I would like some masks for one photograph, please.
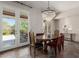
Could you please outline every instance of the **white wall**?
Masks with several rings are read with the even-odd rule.
[[[76,36],[74,40],[78,42],[79,42],[79,7],[76,8],[72,9],[64,12],[59,15],[59,26],[60,32],[64,32],[63,29],[64,25],[66,25],[70,28],[73,29],[67,32],[74,33],[76,34]]]
[[[37,9],[31,9],[29,13],[29,17],[30,19],[29,20],[30,24],[29,22],[30,26],[30,30],[34,31],[35,33],[39,33],[43,32],[43,23],[41,22],[43,22],[42,18],[41,11]]]

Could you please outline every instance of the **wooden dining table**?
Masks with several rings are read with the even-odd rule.
[[[53,38],[49,38],[45,35],[41,35],[43,36],[38,36],[36,37],[36,41],[39,41],[43,43],[43,51],[46,52],[47,52],[47,43],[53,41]]]

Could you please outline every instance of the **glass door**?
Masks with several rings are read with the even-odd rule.
[[[15,38],[16,40],[15,33],[15,28],[16,20],[15,19],[6,17],[7,18],[2,18],[2,47],[6,49],[14,46],[15,44]]]
[[[28,42],[28,20],[26,19],[20,19],[20,43],[23,44],[27,44]]]
[[[25,16],[21,14],[20,13],[20,12],[16,10],[17,11],[11,11],[13,12],[7,11],[3,11],[7,9],[3,8],[4,9],[0,11],[1,12],[3,13],[0,13],[0,51],[2,51],[10,49],[21,46],[25,45],[29,43],[28,36],[28,20],[26,19],[28,19],[27,15]]]

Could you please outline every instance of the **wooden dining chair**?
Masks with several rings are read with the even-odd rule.
[[[61,51],[61,47],[62,41],[62,36],[60,36],[59,30],[55,30],[54,33],[54,37],[59,39],[57,41],[59,42],[57,42],[59,53]]]
[[[35,44],[35,39],[34,32],[29,32],[29,36],[30,42],[30,54],[32,54],[31,51],[32,53],[31,49],[32,51],[32,47],[34,51],[33,52],[34,56],[33,54],[34,58],[36,53]]]
[[[59,30],[55,30],[54,33],[54,38],[58,38],[56,39],[57,43],[56,41],[57,45],[57,48],[60,53],[61,49],[61,38],[59,32]]]
[[[43,47],[42,41],[39,40],[42,39],[44,34],[45,33],[37,33],[36,36],[36,44],[37,46],[35,47],[42,49],[40,48],[44,48]]]
[[[55,30],[54,35],[54,39],[53,37],[52,42],[47,43],[48,46],[50,46],[50,48],[54,48],[55,54],[56,57],[57,55],[57,49],[60,53],[61,49],[61,39],[59,35],[59,30]]]
[[[60,37],[54,38],[54,39],[52,39],[53,41],[47,44],[47,46],[50,46],[51,49],[54,48],[54,51],[55,51],[55,57],[57,57],[57,54],[58,52],[60,53],[61,50],[61,41],[60,41]],[[57,52],[57,51],[59,51]]]
[[[43,47],[43,45],[37,42],[36,41],[36,35],[35,37],[34,32],[29,32],[30,44],[30,53],[31,51],[32,53],[31,48],[35,48],[34,49],[33,53],[35,58],[36,55],[36,49],[40,49],[38,48]]]
[[[56,42],[56,38],[54,38],[54,41],[47,43],[47,47],[48,45],[51,49],[54,48],[55,54],[55,58],[57,55],[57,49]]]

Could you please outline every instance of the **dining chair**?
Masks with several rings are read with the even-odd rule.
[[[36,42],[36,37],[34,33],[35,32],[29,32],[30,44],[30,55],[32,51],[31,52],[31,48],[35,48],[34,49],[33,53],[35,58],[36,55],[36,49],[39,49],[42,45],[40,43]]]
[[[36,44],[37,46],[36,47],[41,49],[42,47],[43,49],[43,45],[42,41],[38,40],[41,39],[42,39],[44,34],[45,33],[37,33],[36,36]]]
[[[55,52],[55,58],[57,55],[57,50],[58,46],[57,42],[58,38],[53,38],[55,39],[51,39],[54,41],[47,43],[47,47],[48,46],[52,49],[53,48]]]
[[[61,49],[61,39],[59,35],[59,31],[57,30],[55,30],[54,35],[54,39],[53,37],[52,42],[47,43],[47,46],[50,46],[50,48],[54,48],[55,54],[56,57],[57,55],[57,49],[60,53]]]
[[[57,45],[58,43],[58,49],[60,53],[61,50],[61,46],[63,46],[63,39],[62,35],[64,34],[60,33],[59,34],[59,30],[55,30],[54,33],[54,37],[59,39],[56,41],[58,41]]]
[[[35,58],[36,51],[35,47],[35,43],[34,32],[29,32],[29,36],[30,42],[30,54],[32,54],[32,50],[31,52],[32,48],[31,50],[32,47],[34,51],[33,52],[34,55],[33,55]]]
[[[59,30],[55,30],[54,33],[54,38],[56,38],[56,41],[57,45],[56,43],[58,51],[60,52],[61,50],[61,39],[60,35]]]

